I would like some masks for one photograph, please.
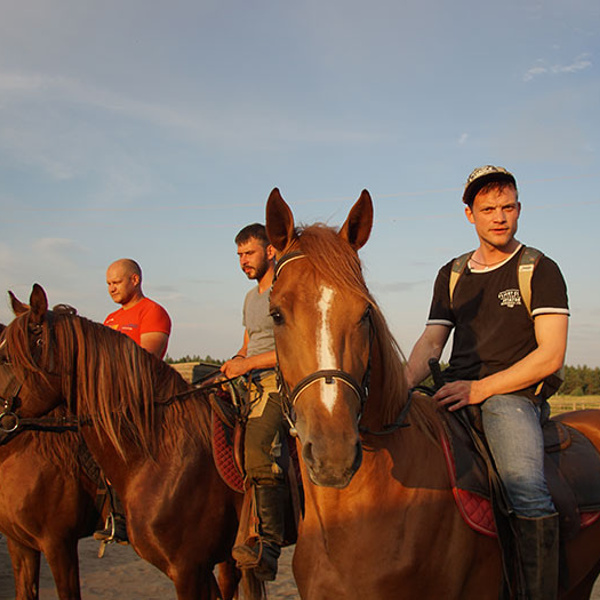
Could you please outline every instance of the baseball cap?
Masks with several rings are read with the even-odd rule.
[[[475,168],[468,177],[463,195],[463,202],[468,205],[472,204],[478,192],[487,184],[494,181],[512,183],[516,190],[516,179],[509,171],[502,167],[490,165]]]

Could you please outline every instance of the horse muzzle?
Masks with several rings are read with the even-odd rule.
[[[342,443],[338,440],[333,441],[323,439],[312,441],[310,437],[302,442],[302,458],[311,481],[315,485],[340,489],[346,487],[350,482],[362,463],[362,445],[357,435],[355,442]]]

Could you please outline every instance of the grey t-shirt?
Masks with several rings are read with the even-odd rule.
[[[270,290],[260,294],[257,285],[246,294],[243,309],[243,324],[248,334],[249,339],[247,350],[247,357],[252,356],[275,350],[275,343],[273,331],[273,320],[269,313],[269,302]]]

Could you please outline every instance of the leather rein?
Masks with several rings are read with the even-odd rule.
[[[277,354],[277,362],[276,371],[284,415],[290,426],[290,433],[296,437],[297,433],[295,425],[295,412],[294,407],[301,394],[313,384],[321,381],[328,385],[332,385],[339,382],[349,387],[354,393],[359,401],[360,407],[358,418],[358,423],[360,423],[369,393],[373,332],[373,326],[371,314],[369,307],[368,317],[369,321],[369,354],[366,369],[360,384],[352,375],[341,369],[321,369],[309,374],[300,380],[291,390],[281,371],[279,358]],[[374,431],[359,425],[358,429],[361,433],[379,436],[388,434],[402,427],[409,426],[404,422],[410,409],[411,401],[411,395],[409,394],[408,400],[394,423],[386,424],[381,431]],[[300,251],[292,251],[282,256],[277,262],[274,277],[275,282],[284,266],[291,262],[307,257]]]
[[[78,431],[82,425],[88,425],[92,422],[89,416],[75,416],[53,417],[47,416],[26,418],[18,415],[15,411],[20,403],[19,394],[26,380],[28,371],[25,375],[25,379],[21,382],[17,380],[10,361],[0,359],[0,370],[4,370],[9,373],[8,382],[4,390],[0,391],[0,445],[2,441],[2,436],[19,433],[25,430],[52,431]],[[216,374],[210,374],[200,385],[172,395],[167,398],[155,399],[154,404],[158,406],[168,406],[196,393],[200,389],[216,388],[234,380],[228,379],[211,380]],[[32,354],[33,363],[47,374],[52,375],[54,366],[54,357],[53,346],[49,348],[50,358],[50,370],[48,371],[39,367],[43,346],[42,329],[41,325],[35,325],[30,332],[37,336],[33,342],[34,350]],[[49,339],[52,340],[53,334],[52,328],[53,322],[53,315],[50,310],[47,314],[46,322],[49,329]],[[0,342],[0,351],[4,348],[7,339],[3,338]],[[208,402],[213,405],[209,396]]]

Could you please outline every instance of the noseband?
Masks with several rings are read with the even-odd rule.
[[[0,394],[0,398],[2,410],[0,414],[0,433],[13,433],[19,426],[19,418],[13,411],[13,407],[18,400],[18,396],[24,382],[18,382],[13,370],[9,362],[1,362],[0,369],[8,374],[8,382],[5,388]],[[0,350],[7,344],[4,338],[0,344]]]
[[[321,381],[328,385],[333,385],[337,382],[341,382],[350,388],[359,401],[360,409],[358,419],[360,421],[368,396],[368,391],[370,375],[372,334],[373,330],[370,312],[369,313],[369,354],[367,366],[361,384],[352,375],[340,369],[321,369],[310,374],[300,380],[291,391],[280,370],[278,357],[276,368],[280,395],[282,399],[284,414],[290,425],[292,435],[298,435],[295,426],[294,407],[300,395],[312,385]],[[275,282],[284,266],[295,260],[307,257],[300,251],[294,251],[282,256],[277,263],[274,276]]]

